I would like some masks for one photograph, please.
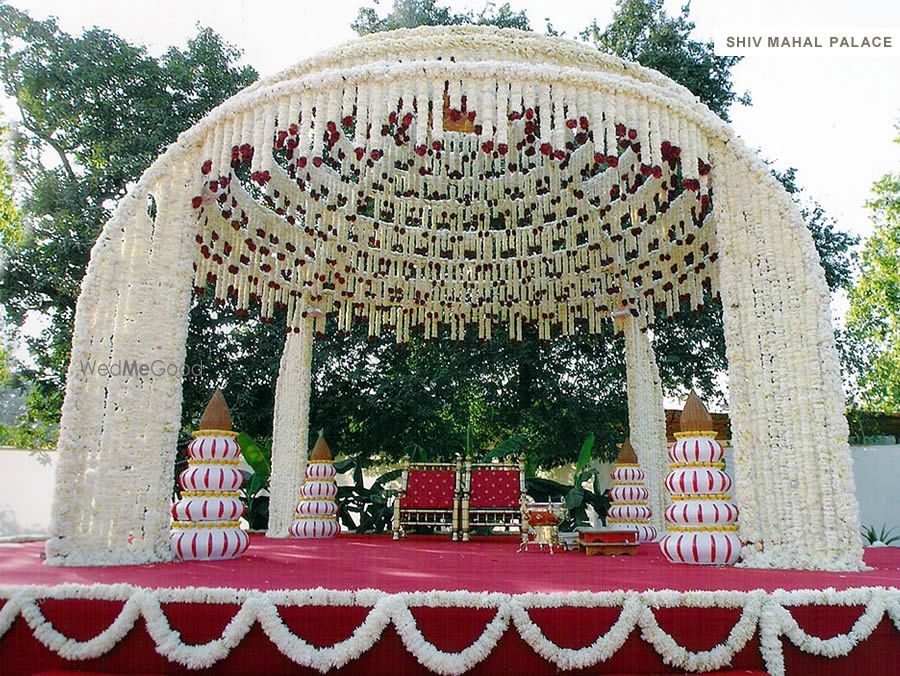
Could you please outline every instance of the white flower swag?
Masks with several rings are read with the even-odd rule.
[[[783,638],[807,653],[829,659],[844,656],[870,636],[886,614],[900,632],[900,589],[876,587],[842,590],[750,591],[631,591],[509,594],[456,591],[389,593],[371,589],[352,592],[322,589],[261,591],[220,588],[175,588],[151,589],[122,585],[80,585],[0,587],[0,599],[6,599],[0,613],[0,642],[20,615],[26,621],[37,641],[64,659],[74,661],[98,658],[109,652],[143,618],[160,655],[190,669],[209,668],[229,655],[257,622],[279,651],[297,664],[324,672],[346,665],[374,647],[389,624],[395,627],[407,651],[431,672],[448,675],[465,673],[488,657],[508,629],[513,628],[536,653],[561,670],[588,668],[615,655],[635,629],[668,665],[694,673],[725,668],[759,631],[762,659],[770,675],[784,676]],[[695,652],[686,649],[660,627],[653,610],[660,608],[709,608],[714,607],[741,609],[741,615],[724,641],[708,650]],[[622,609],[616,622],[590,645],[579,649],[563,648],[550,641],[529,615],[530,608],[587,608],[610,607]],[[289,630],[277,611],[284,606],[351,606],[371,608],[365,619],[347,639],[318,649]],[[418,627],[412,610],[418,607],[496,609],[496,613],[476,641],[460,652],[447,653],[428,641]],[[40,610],[40,602],[46,599],[86,599],[125,602],[113,624],[88,641],[77,641],[57,631]],[[176,603],[236,604],[240,607],[218,638],[203,644],[186,644],[169,623],[161,604]],[[826,639],[810,635],[800,628],[789,609],[801,605],[864,606],[864,610],[848,632]]]

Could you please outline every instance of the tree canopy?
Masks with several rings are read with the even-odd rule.
[[[855,374],[859,406],[865,410],[893,412],[900,411],[900,173],[887,173],[873,185],[871,200],[867,203],[876,229],[863,247],[858,281],[849,291],[848,331],[857,348],[862,350]],[[900,143],[900,135],[895,142]]]
[[[172,48],[159,58],[107,31],[92,29],[77,37],[62,32],[53,20],[37,21],[8,6],[0,4],[0,75],[5,90],[22,108],[14,166],[20,200],[12,215],[5,215],[0,199],[0,222],[6,273],[0,281],[0,297],[10,322],[18,328],[40,316],[44,330],[27,344],[33,364],[19,365],[19,374],[32,390],[23,428],[33,430],[33,443],[51,443],[60,408],[76,298],[90,248],[114,205],[163,147],[215,105],[256,78],[252,68],[238,65],[241,53],[209,29],[201,29],[185,48]],[[342,453],[397,458],[415,444],[432,457],[447,457],[468,447],[489,448],[516,433],[544,467],[572,460],[588,432],[595,432],[597,455],[611,457],[628,429],[623,341],[608,326],[599,338],[579,335],[542,342],[528,329],[521,344],[499,337],[484,345],[469,335],[459,344],[418,339],[399,349],[390,337],[369,340],[364,330],[341,336],[331,330],[315,345],[311,427],[325,429],[332,447]],[[223,386],[238,426],[255,437],[270,436],[275,383],[283,340],[283,317],[267,324],[199,298],[192,307],[186,361],[193,368],[184,382],[183,425],[195,424],[214,386]],[[585,34],[602,50],[639,60],[681,82],[724,117],[732,104],[748,101],[734,92],[730,73],[736,59],[716,57],[710,45],[693,39],[687,9],[673,19],[658,0],[621,0],[610,25],[601,30],[592,22]],[[694,386],[707,398],[721,398],[719,378],[726,365],[719,304],[712,299],[703,311],[660,318],[653,333],[665,389],[679,394]],[[527,16],[507,5],[486,5],[482,12],[455,13],[435,0],[397,0],[384,18],[372,7],[362,8],[352,27],[361,34],[417,25],[486,24],[529,29]],[[849,277],[848,240],[814,204],[807,215],[832,287],[844,285]],[[785,178],[796,188],[792,171]]]
[[[77,297],[91,247],[114,206],[158,154],[212,107],[256,79],[254,69],[236,64],[241,52],[225,42],[212,30],[200,28],[184,49],[172,47],[158,59],[107,30],[93,28],[76,37],[62,31],[54,20],[37,21],[9,5],[0,4],[0,77],[5,93],[15,100],[21,117],[14,138],[14,171],[21,200],[14,220],[0,212],[3,227],[3,274],[0,280],[0,298],[8,321],[21,330],[29,320],[40,323],[40,332],[26,340],[31,363],[18,365],[20,376],[30,389],[27,416],[20,427],[31,430],[31,444],[53,443],[61,405]]]
[[[350,26],[360,35],[374,33],[403,28],[412,28],[420,26],[457,25],[488,25],[525,30],[531,30],[530,24],[524,11],[513,11],[509,3],[497,6],[493,3],[486,3],[479,14],[472,11],[458,13],[445,6],[438,5],[437,0],[394,0],[391,10],[385,17],[379,17],[377,8],[372,6],[360,8],[356,19]]]

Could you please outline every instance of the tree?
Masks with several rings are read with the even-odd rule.
[[[856,353],[860,358],[855,372],[858,389],[858,403],[862,409],[870,411],[893,412],[900,411],[900,173],[887,173],[872,186],[872,199],[867,203],[876,229],[866,241],[862,252],[859,279],[849,291],[848,333],[855,341]],[[900,135],[895,142],[900,143]]]
[[[43,446],[54,442],[69,356],[75,305],[91,247],[116,203],[165,146],[212,107],[256,79],[254,69],[235,65],[241,53],[209,29],[201,28],[185,49],[171,48],[159,60],[107,30],[92,29],[77,38],[61,30],[53,19],[37,21],[9,5],[0,4],[0,77],[5,93],[15,100],[21,118],[14,141],[14,167],[20,199],[18,221],[1,212],[4,273],[0,282],[0,298],[8,320],[19,329],[40,321],[40,334],[26,340],[32,363],[22,366],[20,376],[30,389],[27,412],[21,426],[32,431],[30,443]],[[6,236],[18,228],[19,236]]]
[[[363,7],[359,9],[357,17],[351,26],[359,35],[363,35],[402,28],[413,28],[419,26],[454,25],[488,25],[525,30],[530,30],[530,24],[524,11],[514,12],[508,2],[498,6],[491,2],[486,3],[481,12],[477,14],[473,12],[455,13],[448,7],[438,5],[436,0],[394,0],[390,12],[383,18],[379,17],[376,7]]]
[[[600,51],[609,53],[659,71],[690,90],[723,119],[728,120],[728,109],[735,103],[750,105],[749,94],[736,95],[733,87],[731,70],[742,58],[716,55],[711,42],[703,43],[691,38],[695,25],[689,20],[689,3],[683,6],[678,16],[670,17],[663,8],[663,0],[619,0],[613,19],[605,29],[601,29],[595,20],[580,34],[583,39],[594,43]]]

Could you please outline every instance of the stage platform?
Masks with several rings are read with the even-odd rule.
[[[427,536],[393,543],[389,536],[344,536],[328,541],[270,540],[257,535],[241,560],[125,567],[58,568],[42,565],[42,543],[0,544],[0,675],[61,670],[144,673],[313,673],[331,668],[343,673],[509,673],[513,674],[592,673],[680,673],[696,670],[806,674],[900,673],[900,548],[867,549],[868,572],[846,573],[711,568],[668,564],[654,545],[643,545],[635,557],[589,557],[573,552],[517,552],[514,538],[486,538],[462,544]]]

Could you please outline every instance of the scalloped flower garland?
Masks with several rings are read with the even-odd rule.
[[[835,590],[680,592],[675,591],[532,593],[514,595],[460,591],[413,592],[392,594],[370,589],[353,592],[321,589],[281,591],[260,591],[219,588],[151,589],[121,585],[110,585],[0,588],[0,598],[8,599],[0,611],[0,640],[21,614],[42,646],[71,661],[94,659],[107,653],[131,631],[142,616],[159,653],[168,659],[191,669],[209,668],[226,657],[241,642],[256,621],[280,651],[295,663],[324,672],[346,665],[372,648],[389,625],[394,625],[406,649],[425,667],[439,674],[462,674],[486,659],[511,625],[535,652],[561,670],[588,668],[615,655],[635,629],[668,665],[693,672],[723,669],[759,630],[763,660],[770,675],[785,675],[781,636],[808,654],[829,658],[844,656],[870,636],[886,614],[900,632],[900,589],[876,587]],[[723,643],[697,653],[683,648],[657,624],[654,608],[741,608],[741,615]],[[621,613],[610,629],[588,646],[579,649],[561,648],[548,639],[527,612],[533,608],[568,608],[620,607]],[[410,610],[417,607],[489,608],[498,611],[475,642],[458,653],[440,651],[422,635]],[[290,631],[278,614],[279,605],[303,606],[355,606],[372,608],[348,639],[318,649]],[[125,601],[120,613],[108,628],[85,642],[61,635],[43,615],[38,604],[45,599],[88,599]],[[169,624],[161,604],[174,602],[232,604],[240,606],[220,637],[204,644],[185,644]],[[798,605],[860,605],[866,608],[847,633],[824,639],[810,635],[799,627],[789,609]]]

